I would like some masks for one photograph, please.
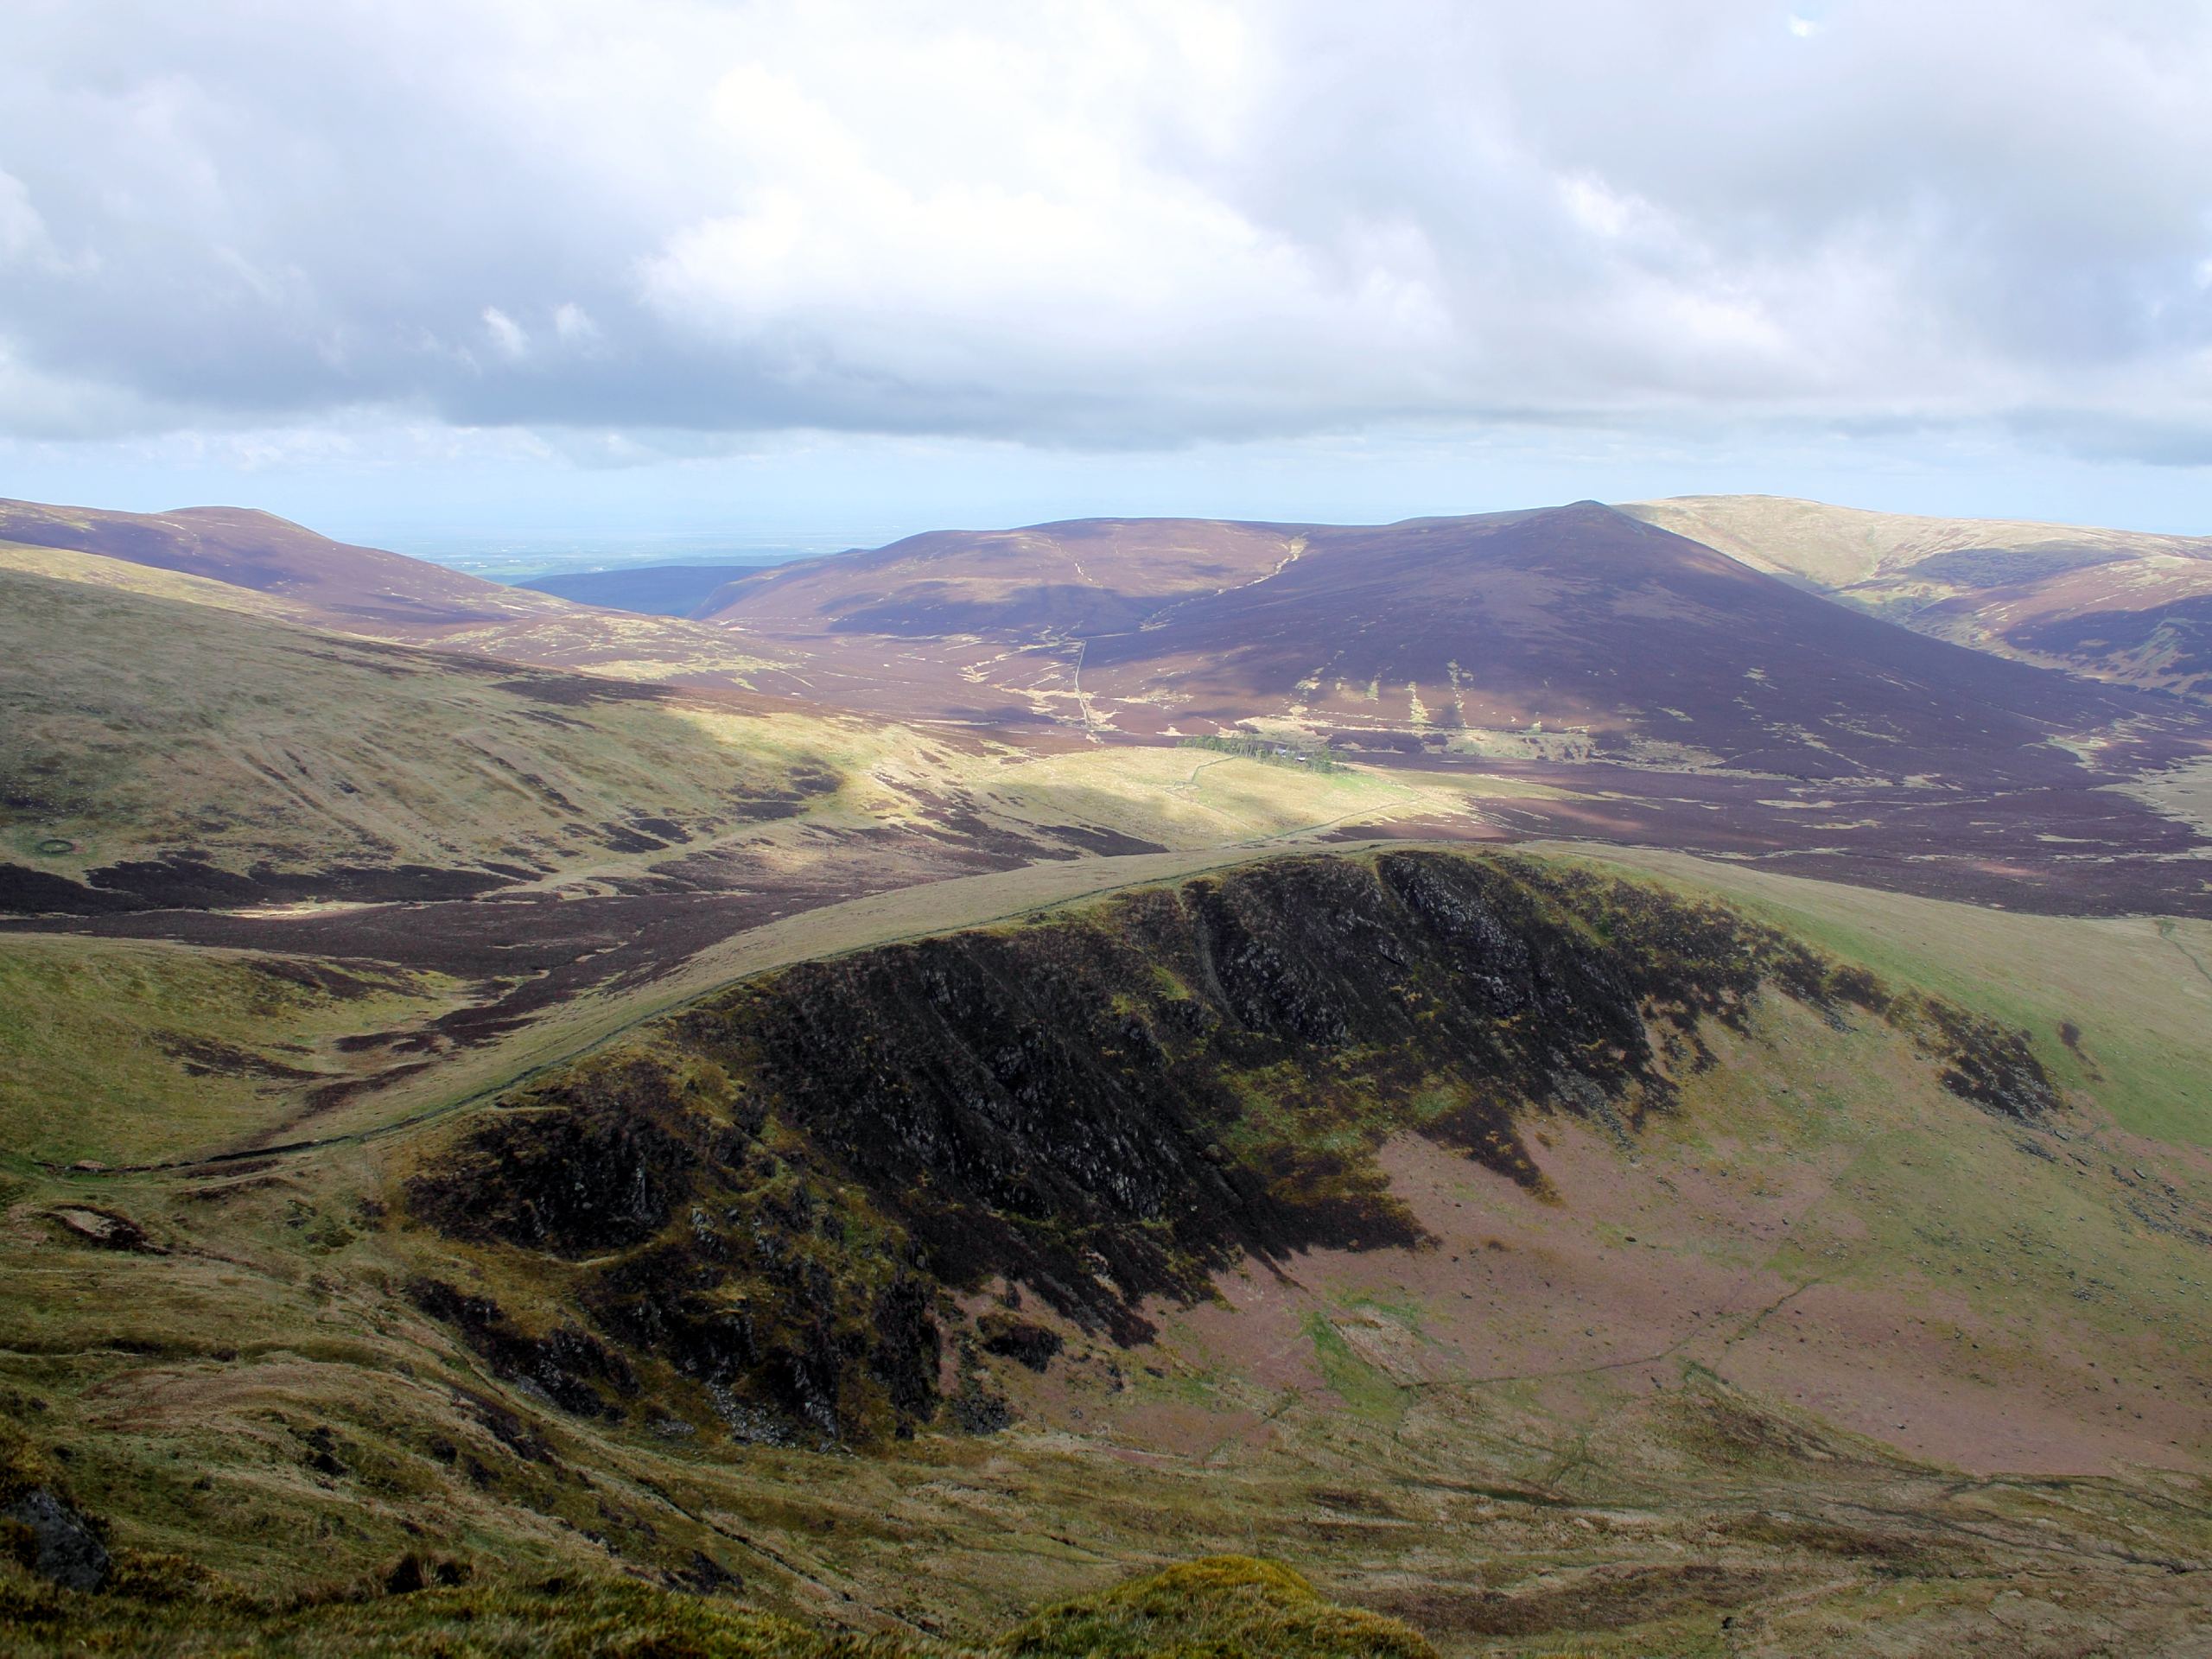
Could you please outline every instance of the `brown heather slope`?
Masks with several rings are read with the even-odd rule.
[[[790,649],[882,662],[847,687],[857,699],[970,717],[996,702],[1096,730],[1143,734],[1284,719],[1315,728],[1425,734],[1449,747],[1516,741],[1541,753],[1547,734],[1582,757],[1652,758],[1808,779],[1938,776],[1955,781],[2050,782],[2078,773],[2058,739],[2097,737],[2166,713],[2157,705],[1928,640],[1828,603],[1695,543],[1592,502],[1557,509],[1369,527],[1204,525],[1173,520],[1052,525],[990,537],[943,534],[753,578],[723,591],[715,620]]]
[[[1092,641],[1085,658],[1086,688],[1096,702],[1152,705],[1180,723],[1287,715],[1320,725],[1510,734],[1535,726],[1585,735],[1592,753],[1628,759],[1674,744],[1709,753],[1715,766],[1808,779],[1934,776],[1957,781],[2051,781],[2075,772],[2075,762],[2053,739],[2108,732],[2144,706],[2056,676],[2027,671],[1852,613],[1686,540],[1591,503],[1529,514],[1311,531],[1306,556],[1270,581],[1179,607],[1144,631]]]
[[[1584,836],[1793,862],[1795,868],[1909,890],[2063,909],[2198,911],[2211,901],[2186,767],[2212,750],[2212,723],[2190,702],[2005,660],[1913,633],[1593,502],[1565,508],[1367,527],[1098,521],[988,536],[943,534],[799,568],[726,589],[715,620],[803,663],[789,689],[899,718],[1081,734],[1093,743],[1159,743],[1234,728],[1443,779],[1473,768],[1574,796],[1508,805],[1491,817],[1508,834]],[[1401,820],[1389,833],[1456,834]],[[1350,820],[1346,836],[1381,834],[1372,821]]]
[[[548,596],[495,584],[394,553],[336,542],[272,514],[243,508],[202,507],[143,514],[0,500],[0,541],[71,550],[217,581],[290,601],[324,622],[353,632],[397,632],[425,640],[493,622],[544,614],[563,608]]]
[[[694,613],[715,620],[917,636],[973,633],[1104,632],[1137,625],[1172,598],[1216,592],[1265,576],[1298,555],[1300,532],[1296,526],[1187,519],[1073,520],[1008,531],[931,531],[875,550],[785,565],[732,581]]]
[[[1933,518],[1868,512],[1786,498],[1724,495],[1624,504],[1620,511],[1713,546],[1752,567],[1792,579],[1928,634],[2021,660],[2061,666],[2104,679],[2202,696],[2212,691],[2212,538],[2012,521]]]
[[[527,664],[709,687],[747,687],[761,660],[733,648],[729,638],[680,620],[596,609],[531,590],[491,582],[404,555],[336,542],[271,514],[240,508],[202,507],[147,515],[0,499],[0,566],[63,579],[141,589],[367,639],[464,651]]]
[[[778,690],[885,712],[997,727],[1058,723],[1084,728],[1077,642],[1089,635],[1137,627],[1169,603],[1216,594],[1269,576],[1302,552],[1301,533],[1294,526],[1189,520],[1075,520],[1013,531],[929,532],[876,550],[789,564],[731,582],[693,613],[740,636],[748,649],[792,661],[790,671],[760,682]]]

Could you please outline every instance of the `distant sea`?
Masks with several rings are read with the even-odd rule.
[[[358,534],[348,537],[505,584],[543,577],[669,565],[755,567],[883,543],[903,533],[898,531],[744,536],[724,533],[651,531],[596,533],[566,532],[480,534],[394,531],[382,535]]]

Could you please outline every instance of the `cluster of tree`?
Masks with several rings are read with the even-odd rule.
[[[1247,734],[1193,735],[1180,739],[1179,747],[1205,749],[1261,761],[1265,764],[1305,766],[1315,772],[1333,772],[1342,768],[1327,748],[1306,749],[1274,739]]]

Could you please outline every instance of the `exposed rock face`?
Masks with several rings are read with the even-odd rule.
[[[450,1237],[477,1242],[551,1305],[533,1319],[435,1284],[416,1297],[502,1370],[572,1410],[623,1415],[632,1395],[666,1382],[741,1438],[850,1440],[909,1431],[938,1409],[944,1327],[961,1319],[948,1294],[1001,1281],[1031,1291],[1060,1319],[1128,1344],[1149,1337],[1142,1299],[1202,1295],[1211,1273],[1248,1255],[1273,1262],[1308,1246],[1419,1246],[1424,1240],[1370,1156],[1390,1133],[1422,1132],[1529,1185],[1541,1185],[1517,1127],[1532,1109],[1586,1116],[1622,1137],[1674,1100],[1673,1076],[1706,1063],[1700,1021],[1739,1022],[1764,984],[1840,1017],[1854,1006],[1913,1032],[1968,1099],[2019,1117],[2056,1103],[2025,1044],[1956,1008],[1904,998],[1725,908],[1531,861],[1414,853],[1286,859],[1119,897],[1080,913],[810,962],[715,994],[508,1098],[408,1185],[410,1209]],[[971,1335],[1024,1363],[1048,1363],[1060,1338],[1045,1324],[1003,1319]]]
[[[518,1332],[502,1308],[488,1298],[469,1296],[440,1281],[423,1278],[408,1286],[410,1299],[425,1312],[457,1327],[498,1376],[572,1414],[585,1416],[614,1416],[621,1414],[620,1402],[637,1395],[639,1389],[631,1368],[620,1355],[582,1331],[564,1324],[539,1337]]]
[[[1948,1004],[1925,999],[1916,1004],[1926,1032],[1931,1032],[1945,1067],[1940,1080],[1948,1090],[1993,1113],[2026,1122],[2039,1120],[2056,1109],[2062,1103],[2021,1031],[2005,1029]]]
[[[0,1519],[21,1529],[16,1541],[26,1567],[69,1590],[90,1591],[99,1588],[107,1578],[111,1564],[109,1552],[82,1515],[46,1487],[35,1487],[19,1493],[0,1508]]]
[[[476,1166],[470,1179],[417,1183],[413,1192],[416,1211],[456,1237],[493,1238],[574,1258],[641,1243],[660,1231],[699,1168],[721,1149],[710,1125],[685,1113],[667,1070],[642,1057],[595,1082],[607,1097],[623,1102],[622,1111],[575,1111],[535,1120],[529,1133],[479,1136],[473,1147],[492,1166]]]
[[[995,1312],[983,1314],[976,1322],[977,1345],[988,1353],[1011,1359],[1033,1371],[1043,1373],[1064,1346],[1063,1338],[1051,1328],[1007,1314]]]

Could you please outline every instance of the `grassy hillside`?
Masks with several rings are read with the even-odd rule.
[[[0,1567],[0,1627],[23,1656],[83,1652],[85,1643],[184,1656],[252,1652],[315,1659],[362,1654],[571,1659],[681,1655],[733,1659],[1099,1659],[1179,1654],[1268,1656],[1268,1659],[1435,1659],[1435,1649],[1401,1621],[1326,1602],[1299,1575],[1275,1564],[1224,1555],[1183,1564],[1052,1607],[981,1645],[953,1645],[922,1635],[861,1637],[799,1621],[743,1611],[723,1600],[610,1580],[580,1585],[556,1576],[526,1586],[478,1586],[456,1562],[404,1556],[383,1579],[327,1586],[321,1594],[273,1606],[194,1578],[171,1560],[128,1560],[139,1594],[93,1598],[56,1593]]]
[[[431,563],[383,550],[340,543],[264,512],[204,507],[154,515],[0,500],[0,564],[70,578],[175,594],[248,613],[285,616],[325,631],[395,642],[477,652],[512,661],[654,680],[688,678],[722,687],[743,687],[767,659],[736,648],[728,635],[671,620],[605,613],[543,593],[482,580]]]
[[[75,879],[93,869],[177,854],[226,871],[321,872],[347,867],[545,873],[582,858],[644,850],[775,816],[836,781],[805,746],[782,740],[766,721],[612,683],[340,638],[171,597],[8,570],[0,573],[0,757],[8,790],[0,855],[40,871]]]
[[[244,508],[202,507],[145,514],[0,499],[0,542],[124,562],[155,572],[175,573],[278,599],[345,628],[349,623],[393,628],[418,638],[448,628],[556,611],[546,597],[380,550],[341,543],[269,512]]]
[[[84,550],[24,544],[0,540],[0,569],[19,575],[123,591],[313,626],[315,620],[313,608],[280,595],[238,586],[201,575],[131,563]]]
[[[372,1038],[393,1027],[462,1005],[468,988],[442,975],[372,963],[193,949],[156,942],[111,942],[56,936],[16,936],[0,942],[0,1142],[7,1161],[136,1163],[235,1143],[297,1101],[332,1100],[374,1063]]]
[[[1694,889],[1723,891],[1733,902],[1800,937],[1876,969],[1970,1002],[2030,1033],[2039,1058],[2063,1085],[2092,1095],[2120,1128],[2156,1141],[2193,1147],[2212,1147],[2212,1103],[2203,1087],[2212,1063],[2212,923],[2152,917],[2057,918],[1975,906],[1940,905],[1835,883],[1810,881],[1649,849],[1583,848],[1567,855],[1609,868],[1631,868],[1662,874]]]
[[[1585,881],[1580,860],[1469,865],[1418,909],[1357,857],[1226,874],[747,981],[488,1106],[372,1141],[170,1173],[89,1176],[17,1167],[0,1197],[0,1407],[118,1550],[180,1553],[223,1580],[161,1612],[106,1592],[60,1610],[113,1628],[270,1629],[297,1652],[410,1630],[427,1649],[468,1620],[487,1649],[636,1628],[701,1646],[763,1637],[729,1612],[1012,1652],[1133,1651],[1144,1633],[1283,1652],[1143,1586],[1006,1633],[1047,1599],[1091,1595],[1174,1557],[1225,1551],[1283,1560],[1333,1599],[1410,1622],[1446,1653],[1609,1652],[2158,1651],[2190,1629],[2207,1554],[2212,1173],[2167,1091],[2174,1067],[2212,1072],[2212,1027],[2118,965],[2135,936],[1681,862],[1656,890]],[[467,1567],[468,1586],[370,1595],[406,1553]],[[2082,973],[2058,982],[2071,1044],[2027,982],[2078,946]],[[894,1365],[878,1344],[930,1325],[937,1367]],[[601,1586],[623,1573],[718,1593],[680,1603]],[[846,1440],[822,1450],[805,1402],[825,1378]],[[1127,1102],[1211,1116],[1125,1135]],[[2168,1051],[2099,1040],[2148,1013]],[[1717,883],[1784,933],[1706,906]],[[892,1185],[871,1160],[897,1155],[930,1179]],[[337,1012],[315,1002],[282,1015],[320,1033]],[[1180,1204],[1211,1179],[1230,1201]]]
[[[1942,518],[1879,512],[1782,496],[1694,496],[1624,504],[1620,510],[1706,543],[1763,569],[1799,576],[1827,588],[1847,590],[1879,578],[1898,576],[1944,556],[1979,555],[1986,573],[1994,573],[2011,555],[2012,571],[2074,567],[2117,557],[2167,556],[2192,560],[2212,557],[2212,538],[2012,520]],[[1971,561],[1955,556],[1922,578],[1929,582],[1972,575]]]
[[[236,924],[147,918],[138,944],[16,933],[0,941],[0,972],[16,997],[0,1020],[15,1065],[0,1075],[0,1120],[21,1128],[19,1156],[124,1164],[245,1148],[269,1138],[353,1131],[440,1106],[712,982],[715,963],[780,917],[912,887],[905,931],[1001,915],[1008,901],[969,911],[944,878],[1154,849],[1196,855],[1404,817],[1478,827],[1485,798],[1550,792],[1475,776],[1437,779],[1349,769],[1316,777],[1230,756],[1090,746],[1033,748],[753,700],[734,702],[342,637],[300,626],[276,600],[184,573],[37,549],[60,575],[0,559],[0,907],[109,916],[152,906],[225,912]],[[231,1017],[266,1000],[232,964],[266,956],[379,987],[307,1020]],[[1052,893],[1077,893],[1129,878],[1069,871],[1040,878]],[[234,956],[194,957],[183,942],[232,946]]]
[[[1784,575],[1928,634],[2000,655],[2119,682],[2202,695],[2212,683],[2212,538],[2012,521],[1938,518],[1868,512],[1786,498],[1724,495],[1626,504],[1621,511],[1722,550],[1755,569]]]
[[[378,645],[301,628],[277,607],[266,614],[228,608],[232,590],[191,576],[70,555],[91,568],[53,575],[0,563],[0,860],[72,881],[113,867],[178,858],[231,874],[496,870],[507,880],[587,868],[633,872],[720,837],[751,840],[804,813],[841,829],[914,827],[1051,842],[1067,826],[1133,842],[1192,849],[1405,812],[1450,815],[1480,780],[1435,785],[1345,773],[1304,779],[1240,760],[1142,750],[1034,753],[1006,745],[927,739],[909,729],[785,705],[691,699],[664,689],[521,667],[489,658]],[[171,902],[222,902],[221,886]]]

